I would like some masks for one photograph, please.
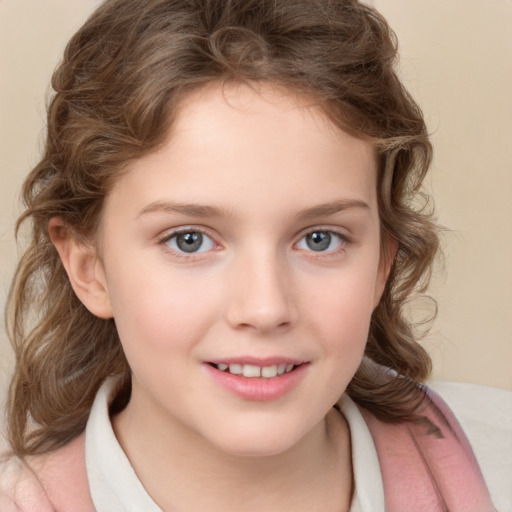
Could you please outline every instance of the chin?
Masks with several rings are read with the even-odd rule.
[[[248,443],[249,442],[231,443],[228,445],[218,446],[222,451],[234,457],[257,458],[271,457],[280,455],[292,449],[296,443],[284,440],[273,442],[263,441]]]
[[[282,426],[275,422],[266,426],[261,424],[254,428],[247,427],[245,428],[225,428],[226,435],[211,441],[222,452],[238,457],[270,457],[282,454],[290,450],[295,446],[307,435],[307,431],[289,426]]]

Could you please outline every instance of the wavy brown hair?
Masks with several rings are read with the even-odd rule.
[[[47,137],[42,159],[29,175],[22,190],[26,208],[16,227],[30,223],[30,241],[17,269],[11,290],[6,315],[9,334],[17,359],[8,400],[8,436],[15,455],[38,454],[63,445],[83,431],[98,387],[110,374],[120,376],[121,388],[117,408],[123,407],[130,396],[130,371],[113,321],[91,315],[74,294],[48,232],[49,219],[58,215],[75,236],[93,240],[106,194],[126,164],[157,149],[168,134],[180,104],[187,94],[211,82],[235,80],[251,84],[268,82],[314,100],[336,125],[374,143],[379,155],[378,197],[383,239],[395,239],[398,249],[384,294],[372,317],[365,358],[347,390],[354,400],[389,422],[411,418],[418,405],[410,391],[430,374],[431,362],[404,314],[404,307],[414,292],[425,290],[439,241],[432,215],[416,201],[433,152],[421,111],[396,75],[397,42],[394,34],[379,12],[355,0],[106,0],[71,39],[51,82],[55,92],[48,106]],[[395,371],[404,378],[383,380],[374,363]]]

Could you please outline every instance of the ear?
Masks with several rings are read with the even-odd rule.
[[[93,246],[77,239],[71,232],[60,217],[55,217],[50,220],[48,227],[50,238],[58,253],[65,269],[73,289],[78,298],[91,313],[98,317],[106,319],[113,317],[111,305],[103,266]]]
[[[385,288],[391,269],[395,259],[398,248],[398,242],[393,238],[387,235],[384,235],[381,252],[375,288],[374,303],[374,308],[376,308],[379,303]]]

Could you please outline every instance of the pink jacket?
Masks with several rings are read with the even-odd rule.
[[[387,512],[491,512],[495,511],[482,475],[468,441],[453,414],[442,400],[430,390],[418,388],[425,396],[425,409],[422,414],[426,421],[395,424],[383,423],[365,409],[360,409],[374,440],[382,472]],[[85,463],[85,432],[65,447],[45,455],[36,457],[22,468],[11,467],[12,480],[4,479],[9,497],[0,490],[0,512],[94,512],[94,505],[90,495]],[[23,464],[16,459],[11,464]]]

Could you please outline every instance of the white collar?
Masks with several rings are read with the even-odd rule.
[[[96,512],[163,512],[150,497],[142,485],[115,436],[110,420],[108,407],[115,389],[116,380],[108,379],[97,393],[86,428],[85,448],[87,472],[92,500],[95,506]]]
[[[356,405],[345,393],[338,403],[350,429],[354,486],[354,496],[350,512],[385,512],[384,492],[381,471],[375,446],[371,434],[365,421]]]

